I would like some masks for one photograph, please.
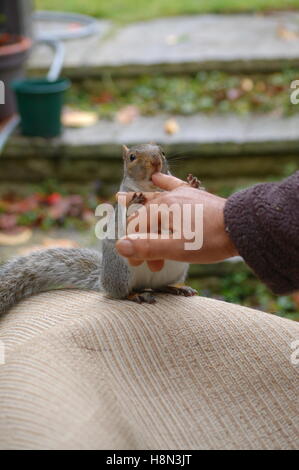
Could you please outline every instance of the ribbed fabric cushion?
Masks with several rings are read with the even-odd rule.
[[[299,339],[299,325],[294,322],[242,307],[201,297],[181,298],[170,296],[159,296],[158,304],[150,305],[138,305],[131,302],[110,300],[97,293],[77,291],[59,291],[39,295],[21,303],[0,319],[0,337],[6,347],[6,364],[0,366],[0,447],[4,449],[259,449],[290,449],[299,447],[298,391],[299,387],[299,367],[291,364],[292,341]]]

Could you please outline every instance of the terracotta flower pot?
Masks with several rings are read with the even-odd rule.
[[[30,48],[32,44],[31,38],[26,37],[16,36],[7,34],[3,34],[0,38],[0,80],[4,82],[5,92],[5,104],[0,104],[0,121],[9,117],[16,112],[16,105],[14,93],[11,88],[10,85],[13,80],[24,76],[24,65]]]

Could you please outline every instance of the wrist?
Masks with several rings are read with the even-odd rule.
[[[222,246],[224,258],[225,259],[239,255],[238,251],[230,236],[229,229],[227,225],[225,223],[224,210],[226,202],[226,199],[222,199],[222,202],[220,210],[220,232],[218,232],[222,234]]]

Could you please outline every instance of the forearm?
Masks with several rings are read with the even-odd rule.
[[[299,289],[299,171],[280,183],[270,183],[260,184],[248,189],[234,194],[227,200],[224,211],[226,229],[239,253],[260,279],[272,289],[276,294],[284,294]]]

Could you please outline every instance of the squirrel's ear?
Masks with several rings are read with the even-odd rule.
[[[125,145],[122,146],[122,152],[123,158],[124,160],[127,156],[129,152],[129,148]]]

